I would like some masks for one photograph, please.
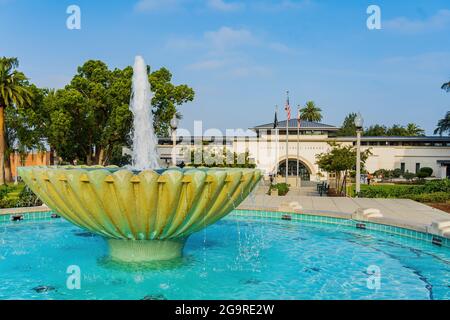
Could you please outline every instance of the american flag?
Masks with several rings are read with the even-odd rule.
[[[298,110],[297,121],[298,127],[300,127],[301,121],[301,108],[302,107],[298,106]]]
[[[289,96],[287,96],[287,102],[286,100],[285,110],[287,114],[287,120],[290,121],[291,117],[291,109],[289,100]]]

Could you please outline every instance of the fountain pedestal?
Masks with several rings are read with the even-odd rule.
[[[125,262],[143,262],[154,261],[169,260],[181,257],[186,240],[186,239],[151,240],[131,240],[111,239],[107,239],[109,247],[109,252],[110,256],[113,260],[117,260]]]

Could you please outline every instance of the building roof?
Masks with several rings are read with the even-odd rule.
[[[304,130],[307,129],[318,130],[322,129],[324,130],[335,131],[339,129],[339,128],[334,126],[317,122],[308,121],[304,120],[300,120],[300,129]],[[273,129],[273,122],[270,123],[256,126],[250,129],[258,130],[263,129]],[[288,124],[288,128],[291,129],[297,129],[297,119],[291,119]],[[286,127],[286,120],[282,121],[278,121],[278,128],[281,129],[285,129]]]

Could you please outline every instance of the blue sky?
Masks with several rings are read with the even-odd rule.
[[[88,59],[100,59],[108,63],[111,68],[132,64],[135,54],[141,54],[152,68],[167,67],[174,73],[174,83],[188,83],[197,93],[195,101],[182,107],[184,118],[182,126],[191,129],[195,120],[204,120],[204,127],[227,128],[246,128],[273,120],[274,105],[283,105],[286,90],[291,91],[291,105],[303,104],[308,100],[314,100],[323,110],[325,123],[340,125],[346,114],[357,111],[362,113],[368,125],[376,123],[386,124],[416,122],[431,134],[437,122],[450,108],[450,95],[439,89],[443,82],[450,80],[450,3],[446,0],[389,0],[385,1],[295,0],[129,0],[94,1],[32,0],[0,0],[0,56],[18,56],[23,71],[40,87],[62,87],[72,78],[78,66]],[[66,8],[73,3],[81,8],[81,30],[67,30],[66,25]],[[382,30],[367,30],[367,7],[372,4],[380,5],[382,17]]]

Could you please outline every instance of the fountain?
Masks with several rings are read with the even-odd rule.
[[[254,169],[192,168],[182,169],[176,168],[158,169],[157,139],[153,131],[153,120],[150,106],[151,94],[145,62],[141,57],[136,57],[133,78],[133,90],[130,106],[134,116],[133,127],[133,159],[132,168],[68,166],[34,167],[19,167],[19,174],[25,182],[42,200],[46,205],[72,223],[91,232],[104,237],[108,242],[111,259],[127,262],[137,262],[174,259],[181,256],[186,239],[192,234],[205,228],[227,215],[243,201],[254,188],[261,178],[261,171]]]

